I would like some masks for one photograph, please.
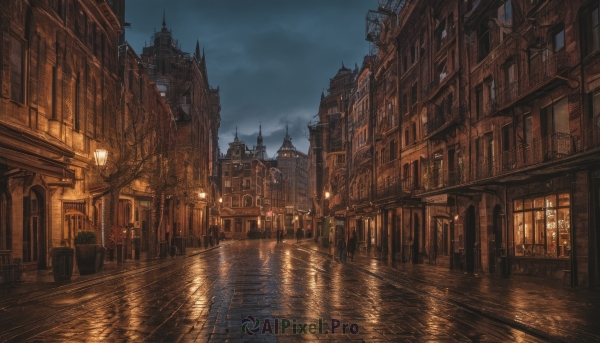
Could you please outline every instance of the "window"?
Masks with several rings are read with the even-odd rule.
[[[404,132],[404,143],[405,147],[409,145],[409,132],[410,131],[406,130]]]
[[[555,133],[569,133],[569,126],[567,104],[567,98],[565,97],[560,100],[546,107],[541,109],[541,113],[540,117],[541,121],[542,137],[546,137],[551,135]]]
[[[57,67],[52,67],[52,77],[51,102],[52,100],[51,107],[51,111],[52,119],[58,119],[57,104],[58,99],[57,98],[57,89],[58,85],[57,76]]]
[[[408,97],[407,93],[403,93],[402,98],[402,113],[406,115],[408,114]]]
[[[235,232],[242,232],[242,218],[235,218],[235,229],[234,227]]]
[[[408,163],[405,163],[403,167],[403,174],[402,179],[405,180],[409,179],[410,175],[410,167]]]
[[[239,195],[233,195],[232,198],[232,207],[239,207]]]
[[[488,103],[490,101],[491,101],[495,100],[496,96],[495,82],[493,78],[486,83],[489,99]]]
[[[524,143],[528,145],[532,143],[532,118],[531,114],[528,114],[524,116],[523,135],[523,139]]]
[[[244,196],[244,207],[252,207],[253,205],[253,201],[252,196],[248,195]]]
[[[80,77],[79,74],[76,78],[74,93],[74,103],[73,101],[74,106],[73,121],[74,130],[79,131],[80,131],[81,127],[80,115],[81,111],[80,94]]]
[[[475,100],[476,104],[475,119],[476,120],[483,117],[484,111],[483,107],[484,103],[483,92],[483,87],[484,86],[480,85],[475,88]]]
[[[490,36],[489,27],[487,21],[481,23],[479,27],[477,32],[478,50],[478,62],[483,60],[490,52]]]
[[[390,151],[390,160],[395,160],[396,158],[396,144],[395,140],[391,140],[390,143],[389,147]]]
[[[415,82],[412,87],[411,90],[411,97],[412,113],[415,113],[416,111],[417,99],[417,83]]]
[[[554,33],[553,38],[553,43],[554,51],[556,52],[564,48],[564,43],[565,45],[564,38],[564,28],[561,28],[560,30]]]
[[[582,17],[583,28],[581,32],[584,37],[582,37],[584,52],[584,57],[596,51],[600,48],[600,28],[599,21],[600,23],[599,10],[597,1],[592,7],[583,12],[583,19]]]
[[[386,163],[387,162],[385,158],[386,157],[386,153],[385,148],[382,148],[381,151],[381,163],[382,165]]]
[[[513,219],[515,256],[522,256],[548,258],[569,258],[571,249],[570,240],[570,197],[569,193],[564,193],[560,194],[554,194],[532,198],[519,199],[513,201]]]
[[[224,180],[224,186],[227,188],[231,187],[231,181],[229,180]]]
[[[12,100],[23,104],[25,100],[24,83],[25,83],[23,65],[24,67],[24,56],[23,43],[14,36],[10,35],[10,48],[11,46],[10,55],[10,92]]]
[[[417,188],[419,187],[419,179],[418,164],[418,160],[415,160],[412,165],[413,169],[412,173],[414,180],[413,179],[414,187]]]
[[[502,150],[503,152],[507,152],[512,146],[512,142],[510,132],[511,134],[511,125],[507,125],[503,127],[502,128]]]
[[[600,90],[596,90],[588,96],[590,96],[590,99],[589,118],[594,119],[592,118],[597,118],[600,114]]]
[[[224,222],[224,232],[231,232],[231,219],[225,219]]]
[[[415,63],[416,61],[416,46],[413,44],[411,47],[411,65]]]

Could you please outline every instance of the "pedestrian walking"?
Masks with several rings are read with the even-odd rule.
[[[353,261],[353,257],[355,253],[357,246],[357,239],[356,232],[355,229],[352,233],[348,243],[348,251],[350,255],[351,259],[351,261]]]
[[[302,234],[302,229],[299,227],[298,226],[296,233],[297,243],[299,243],[301,238],[302,238],[303,232]]]
[[[280,243],[281,242],[280,229],[277,229],[276,232],[277,243]]]

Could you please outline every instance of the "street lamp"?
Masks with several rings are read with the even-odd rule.
[[[106,164],[107,163],[108,151],[104,149],[96,149],[94,153],[94,157],[95,159],[96,165],[100,167],[104,167]]]
[[[330,194],[327,190],[325,193],[325,199],[329,199],[330,195]]]
[[[206,197],[206,193],[203,191],[202,190],[199,194],[199,195],[201,199],[205,199]]]
[[[223,201],[223,199],[221,198],[219,198],[219,203],[222,203]]]

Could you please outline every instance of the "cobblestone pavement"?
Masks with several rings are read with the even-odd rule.
[[[298,340],[410,342],[417,341],[451,342],[458,341],[516,341],[537,342],[543,339],[466,309],[448,300],[417,293],[388,280],[359,271],[351,265],[339,263],[328,256],[291,244],[278,244],[273,240],[245,240],[186,258],[175,259],[82,282],[45,288],[27,295],[21,294],[0,301],[0,342],[111,341],[185,342],[226,341],[294,341]],[[251,335],[242,332],[242,320],[249,333],[257,327],[258,333]],[[272,335],[261,331],[268,328],[264,320],[268,318]],[[320,331],[318,318],[323,318]],[[293,335],[293,323],[298,334]],[[281,330],[289,324],[284,335]]]
[[[378,277],[419,294],[425,294],[437,299],[450,301],[467,309],[553,341],[600,342],[600,316],[598,312],[600,305],[600,292],[587,289],[574,290],[563,287],[560,280],[552,280],[540,277],[513,275],[509,277],[490,275],[481,276],[451,271],[445,268],[423,264],[395,263],[380,260],[365,253],[360,253],[354,256],[354,261],[347,260],[343,263],[350,267]],[[325,248],[311,240],[303,240],[297,246],[330,256],[337,255],[336,249]]]

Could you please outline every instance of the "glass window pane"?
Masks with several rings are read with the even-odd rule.
[[[559,209],[557,216],[558,238],[558,257],[569,257],[571,248],[570,241],[570,209],[566,208],[564,209]]]
[[[536,211],[534,212],[534,216],[535,220],[534,223],[535,229],[534,227],[535,235],[535,240],[534,244],[539,245],[544,245],[545,243],[545,230],[544,211]]]
[[[554,38],[554,50],[557,51],[558,51],[564,47],[564,30],[562,30],[556,34]]]
[[[519,211],[523,209],[523,202],[520,198],[519,200],[514,200],[514,207],[513,211]]]
[[[557,240],[556,225],[556,210],[546,210],[546,249],[548,257],[557,257],[556,244]]]
[[[515,256],[523,256],[523,235],[524,231],[523,220],[523,213],[515,213],[514,216],[514,236],[515,252]]]
[[[531,199],[525,199],[524,202],[524,209],[532,209],[533,204],[533,200]]]
[[[533,244],[533,229],[532,216],[532,212],[525,212],[524,215],[524,228],[525,244]]]
[[[558,199],[558,206],[569,206],[570,204],[570,194],[566,193],[562,194],[559,194]]]
[[[539,198],[534,199],[534,208],[543,208],[544,206],[544,198],[541,197]]]
[[[556,195],[552,194],[554,195],[546,196],[545,201],[545,206],[546,208],[551,207],[556,207]]]
[[[570,133],[569,125],[568,112],[568,106],[567,97],[565,97],[553,104],[554,118],[554,131],[552,132]]]

